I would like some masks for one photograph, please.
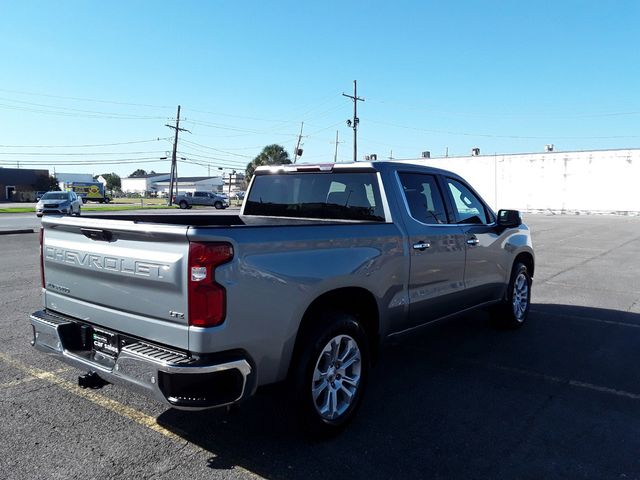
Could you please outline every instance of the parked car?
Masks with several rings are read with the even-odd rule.
[[[243,191],[237,191],[232,194],[232,198],[235,200],[243,200],[245,196],[245,192]]]
[[[51,191],[45,193],[40,199],[36,205],[36,214],[39,218],[45,214],[50,214],[81,215],[81,208],[82,202],[75,192],[71,191]]]
[[[76,367],[96,373],[81,377],[85,386],[99,386],[103,380],[135,388],[175,408],[190,410],[233,405],[253,394],[259,386],[286,380],[291,403],[304,426],[312,433],[322,435],[338,432],[353,418],[362,399],[374,359],[380,356],[381,343],[410,334],[423,326],[478,307],[491,307],[498,321],[511,328],[519,327],[527,320],[535,258],[530,233],[516,210],[493,211],[462,177],[446,171],[399,161],[329,165],[294,165],[257,168],[240,215],[102,215],[91,218],[43,218],[41,257],[44,310],[32,313],[33,346]],[[426,381],[416,372],[415,382]]]
[[[193,205],[208,206],[212,206],[218,209],[229,208],[229,201],[227,195],[211,192],[200,192],[196,191],[191,195],[177,195],[174,200],[174,203],[182,209],[190,209]]]

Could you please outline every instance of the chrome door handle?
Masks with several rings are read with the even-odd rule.
[[[430,242],[420,242],[413,244],[413,249],[422,251],[426,249],[431,247],[431,246]]]
[[[480,243],[479,239],[476,237],[474,236],[466,240],[466,243],[469,245],[474,246]]]

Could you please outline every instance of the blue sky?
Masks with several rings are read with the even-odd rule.
[[[487,1],[301,2],[215,1],[149,2],[23,1],[0,5],[0,133],[0,166],[44,166],[59,172],[117,173],[127,175],[137,168],[168,172],[168,161],[156,160],[170,150],[171,131],[163,125],[174,120],[177,104],[182,105],[183,126],[191,131],[181,136],[179,174],[203,176],[220,168],[241,170],[266,144],[281,143],[291,154],[303,120],[303,162],[332,162],[336,130],[340,137],[338,160],[349,161],[352,155],[352,132],[344,123],[352,114],[352,103],[340,94],[352,92],[354,78],[358,80],[359,107],[359,156],[375,153],[380,157],[415,158],[428,149],[434,156],[466,154],[475,146],[483,153],[540,152],[550,142],[559,150],[574,150],[640,147],[640,28],[640,1]]]

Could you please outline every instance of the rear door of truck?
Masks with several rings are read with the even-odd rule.
[[[43,219],[44,304],[47,309],[110,330],[181,349],[188,349],[188,301],[186,276],[189,248],[187,237],[187,226],[140,223],[130,221],[94,218],[56,218]]]

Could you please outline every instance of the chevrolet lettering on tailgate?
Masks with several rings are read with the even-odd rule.
[[[110,256],[104,256],[93,253],[83,252],[52,247],[45,247],[45,258],[50,261],[70,264],[89,269],[101,270],[148,277],[163,278],[166,271],[170,269],[169,265],[116,257]]]

